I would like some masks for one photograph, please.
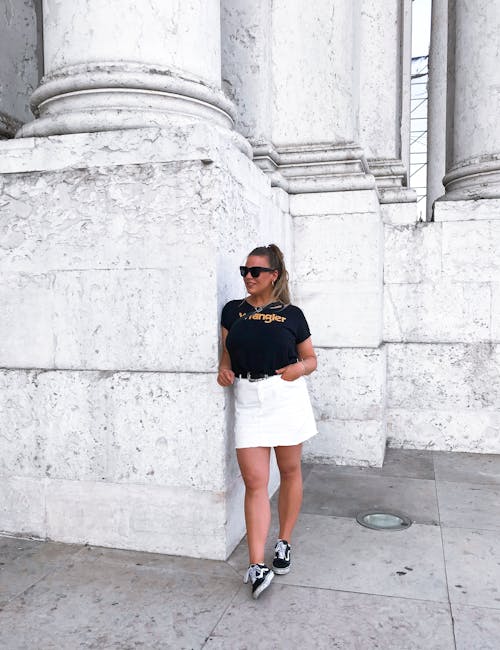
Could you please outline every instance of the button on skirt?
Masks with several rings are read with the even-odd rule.
[[[296,445],[314,436],[317,432],[316,424],[308,392],[306,380],[302,376],[293,381],[284,381],[279,374],[264,380],[252,382],[245,379],[235,379],[234,387],[235,401],[235,448],[285,446]]]

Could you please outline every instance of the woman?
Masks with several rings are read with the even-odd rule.
[[[316,434],[316,426],[304,376],[314,371],[317,363],[307,322],[301,310],[290,304],[288,277],[282,253],[275,244],[253,249],[240,271],[248,294],[247,299],[230,301],[224,306],[221,317],[222,333],[222,352],[217,381],[223,387],[235,385],[235,431],[237,458],[245,486],[245,515],[250,564],[244,581],[252,583],[252,594],[255,599],[268,587],[275,573],[284,574],[290,570],[290,554],[292,533],[302,503],[301,443]],[[274,447],[281,480],[278,504],[280,530],[274,551],[273,570],[264,563],[264,550],[271,519],[268,486],[271,447]]]

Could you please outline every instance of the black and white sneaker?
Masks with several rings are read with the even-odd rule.
[[[276,574],[282,575],[288,573],[290,570],[290,556],[291,546],[286,540],[278,539],[274,551],[275,556],[273,562],[273,569]]]
[[[252,584],[252,595],[254,599],[257,599],[260,595],[270,584],[274,576],[274,572],[264,564],[251,564],[248,569],[245,576],[244,581],[246,583],[250,580]]]

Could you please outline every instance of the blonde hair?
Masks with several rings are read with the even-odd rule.
[[[285,265],[284,256],[279,247],[275,244],[268,244],[270,245],[258,247],[252,250],[248,255],[264,256],[268,258],[269,267],[278,270],[278,277],[273,288],[273,298],[287,305],[291,302],[289,287],[288,283],[289,275]]]

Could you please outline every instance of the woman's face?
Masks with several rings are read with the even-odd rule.
[[[261,272],[257,278],[253,278],[249,272],[244,278],[243,277],[247,292],[251,295],[265,295],[272,292],[273,287],[272,283],[277,280],[278,275],[278,271],[276,270],[272,272]],[[250,267],[260,267],[271,268],[268,257],[264,256],[251,255],[247,258],[245,266]]]

